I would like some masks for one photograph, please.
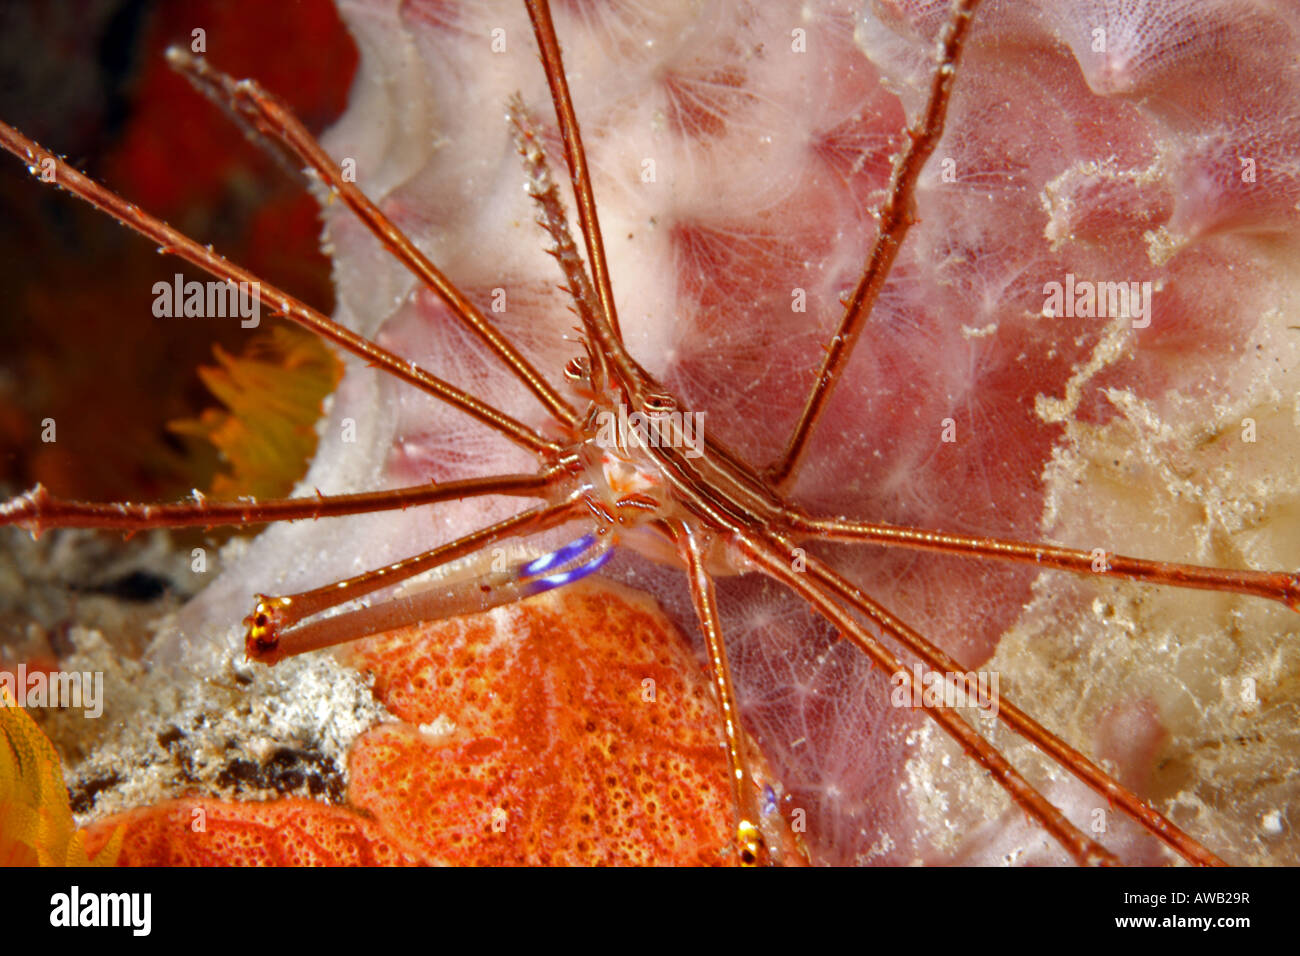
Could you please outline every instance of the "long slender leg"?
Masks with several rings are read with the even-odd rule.
[[[0,123],[0,146],[25,162],[34,173],[42,173],[52,164],[54,182],[172,253],[221,279],[257,290],[258,301],[271,301],[275,314],[281,315],[415,387],[441,399],[534,453],[553,455],[560,451],[560,445],[544,438],[525,425],[476,398],[337,323],[278,288],[262,282],[258,278],[104,188],[4,123]]]
[[[503,336],[481,312],[356,185],[343,179],[338,166],[283,102],[251,80],[237,81],[180,48],[168,49],[168,62],[202,92],[218,102],[228,103],[260,133],[274,138],[305,164],[352,209],[355,214],[403,265],[441,297],[459,321],[480,338],[539,400],[556,419],[572,427],[578,423],[577,413],[508,339]]]
[[[208,501],[196,492],[194,501],[163,504],[81,502],[54,497],[41,485],[0,505],[0,525],[15,525],[37,536],[49,529],[63,527],[92,528],[133,532],[158,528],[237,526],[394,510],[487,495],[546,497],[563,470],[558,465],[536,475],[508,475],[421,485],[376,492],[256,501]]]
[[[810,435],[830,396],[841,372],[850,357],[911,225],[915,222],[915,186],[924,165],[942,137],[946,113],[962,48],[979,0],[954,0],[952,11],[939,40],[939,56],[925,113],[917,125],[907,130],[907,145],[895,163],[885,203],[879,214],[879,231],[858,284],[851,296],[839,326],[826,347],[826,354],[797,424],[780,457],[766,469],[766,476],[777,488],[787,486],[794,477]]]
[[[798,534],[827,540],[895,546],[1032,565],[1083,574],[1104,574],[1142,582],[1187,588],[1239,593],[1274,600],[1300,612],[1300,574],[1226,569],[1163,562],[1124,556],[1108,552],[1088,551],[1003,539],[976,537],[875,523],[804,517],[791,512],[791,528]]]
[[[248,657],[270,665],[286,657],[341,643],[417,620],[432,620],[458,613],[490,607],[523,595],[482,580],[469,588],[432,589],[425,598],[401,598],[350,613],[331,616],[311,623],[300,623],[325,611],[464,557],[506,538],[551,528],[585,514],[576,493],[561,502],[529,510],[413,557],[313,590],[285,596],[259,595],[254,611],[244,620],[247,627],[245,646]],[[500,600],[493,600],[493,590],[501,590]]]
[[[553,587],[562,586],[597,570],[611,555],[609,539],[603,537],[596,545],[597,555],[582,565],[553,576],[557,580],[541,582],[519,576],[517,566],[502,572],[494,572],[448,583],[438,583],[412,594],[403,594],[382,602],[326,618],[310,621],[287,631],[269,653],[258,640],[246,641],[247,655],[272,665],[282,658],[361,638],[418,622],[430,622],[483,611],[519,601]],[[482,548],[514,533],[525,523],[516,521],[509,529],[497,530]],[[452,560],[444,556],[438,564]]]
[[[759,829],[759,814],[746,753],[744,734],[741,724],[716,605],[713,583],[705,569],[699,539],[686,525],[679,523],[673,526],[680,554],[685,560],[694,608],[707,645],[711,674],[720,709],[737,817],[735,834],[743,865],[766,865],[769,861],[769,851]]]
[[[987,741],[954,711],[943,707],[923,704],[925,713],[937,722],[974,759],[983,766],[1017,803],[1066,849],[1077,862],[1086,865],[1101,864],[1116,865],[1120,862],[1110,851],[1080,831],[1040,793]],[[821,615],[833,624],[878,667],[887,674],[900,674],[910,689],[914,676],[901,666],[901,662],[837,602],[826,586],[788,568],[780,542],[746,534],[737,538],[737,544],[755,563],[760,570],[789,587],[811,604]]]
[[[1118,805],[1133,819],[1189,862],[1204,865],[1222,865],[1222,861],[1165,817],[1153,809],[1085,756],[1045,728],[1005,697],[999,700],[999,716],[1006,724],[1049,756],[1103,798]],[[918,633],[810,554],[806,559],[808,574],[848,606],[876,623],[884,632],[914,653],[932,670],[946,674],[964,674],[966,669]],[[777,539],[787,549],[793,542]],[[973,695],[976,688],[967,687]]]

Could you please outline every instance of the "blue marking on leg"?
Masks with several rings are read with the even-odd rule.
[[[595,537],[591,535],[586,535],[557,550],[537,558],[518,569],[517,576],[521,580],[536,576],[555,567],[564,565],[580,556],[591,548],[595,543]]]
[[[572,583],[585,577],[599,569],[609,560],[613,553],[613,548],[607,548],[584,564],[544,577],[538,578],[527,585],[527,594],[534,595]]]

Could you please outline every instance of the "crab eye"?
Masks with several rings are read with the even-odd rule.
[[[590,378],[589,368],[587,360],[579,355],[569,359],[563,369],[565,377],[572,381],[579,382],[589,382]]]
[[[646,397],[643,403],[643,412],[650,416],[658,416],[670,414],[678,409],[675,398],[671,395],[666,393],[655,393]]]

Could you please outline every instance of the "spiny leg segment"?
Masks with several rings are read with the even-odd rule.
[[[547,0],[524,0],[539,47],[545,72],[559,124],[574,193],[580,228],[583,235],[599,308],[597,325],[588,332],[592,337],[592,347],[602,353],[618,375],[617,384],[625,386],[635,379],[636,365],[622,343],[607,259],[605,254],[591,178],[563,65],[559,43]]]
[[[509,102],[508,113],[518,150],[524,161],[530,195],[539,206],[537,221],[555,243],[548,251],[558,262],[565,277],[575,310],[587,334],[586,341],[590,359],[589,383],[597,393],[611,385],[617,387],[629,371],[648,382],[649,378],[628,353],[610,357],[604,349],[591,345],[607,338],[597,316],[600,310],[587,270],[572,238],[564,208],[533,120],[520,98],[516,96]],[[777,500],[758,475],[730,449],[707,433],[703,438],[709,455],[720,461],[753,492]],[[562,135],[575,145],[577,155],[582,156],[581,134],[574,117],[560,117]],[[543,63],[549,70],[553,65],[544,58]],[[557,61],[554,68],[563,68]]]
[[[601,329],[597,315],[600,306],[585,265],[576,248],[557,186],[553,179],[534,121],[520,97],[516,94],[508,104],[507,113],[516,147],[523,160],[528,179],[526,187],[539,210],[535,220],[552,239],[553,245],[546,251],[555,258],[564,275],[573,306],[587,335],[587,342],[595,341]],[[591,366],[587,371],[590,387],[594,393],[600,393],[611,381],[610,369],[603,351],[588,346],[588,356]]]

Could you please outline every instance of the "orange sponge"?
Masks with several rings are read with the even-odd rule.
[[[117,825],[127,824],[121,862],[136,865],[357,864],[406,863],[491,864],[730,864],[733,810],[714,699],[707,674],[680,633],[650,603],[603,585],[583,584],[481,615],[403,629],[360,642],[349,652],[352,664],[375,675],[375,693],[402,722],[373,728],[353,744],[347,807],[296,799],[243,804],[206,800],[178,801],[110,818],[91,828],[86,845],[93,852]]]

